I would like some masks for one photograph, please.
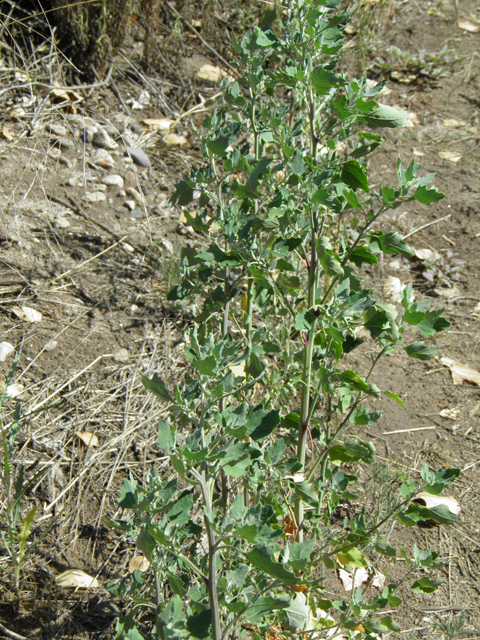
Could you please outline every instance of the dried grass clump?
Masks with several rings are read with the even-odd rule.
[[[53,0],[53,4],[56,11],[52,12],[50,20],[56,25],[60,48],[76,67],[89,77],[92,73],[92,66],[99,71],[105,70],[111,60],[114,53],[123,43],[132,25],[136,23],[139,14],[150,24],[155,24],[159,12],[160,0],[94,0],[88,3],[80,3],[76,0]]]

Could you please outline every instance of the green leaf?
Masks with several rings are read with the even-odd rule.
[[[386,541],[380,541],[382,540],[375,542],[375,549],[379,554],[387,556],[387,557],[396,558],[396,550]]]
[[[416,200],[422,204],[428,205],[438,201],[446,196],[442,193],[441,193],[434,188],[429,189],[425,186],[419,186],[414,192],[413,196]]]
[[[30,534],[34,519],[36,514],[37,508],[33,507],[28,513],[23,520],[18,535],[18,540],[20,552],[20,562],[24,556],[28,538]]]
[[[194,199],[194,190],[186,181],[182,180],[175,185],[175,191],[172,195],[169,200],[169,204],[172,206],[186,206],[191,203]]]
[[[359,568],[366,567],[368,564],[364,554],[355,547],[348,550],[336,553],[339,562],[343,565],[347,565],[355,568]]]
[[[307,166],[304,161],[302,153],[298,150],[296,150],[293,157],[291,162],[289,164],[289,169],[294,175],[301,176],[304,172]]]
[[[303,630],[307,622],[310,608],[306,605],[306,596],[302,593],[298,593],[291,601],[289,605],[284,610],[284,625],[289,630],[296,633]]]
[[[422,342],[415,342],[410,345],[404,348],[404,349],[409,357],[420,360],[425,361],[429,360],[433,358],[437,355],[437,350],[433,347],[427,346]]]
[[[274,552],[272,548],[258,545],[245,555],[253,565],[268,575],[278,580],[283,584],[289,586],[298,584],[302,584],[302,580],[298,578],[292,573],[286,570],[283,565],[273,559],[273,554]]]
[[[305,481],[301,482],[294,482],[294,493],[304,501],[309,504],[316,507],[319,501],[317,491],[316,493],[310,483]]]
[[[189,638],[195,638],[199,640],[207,640],[210,636],[210,630],[212,619],[212,614],[211,609],[205,609],[197,614],[189,616],[187,619],[186,627],[189,633]]]
[[[252,622],[258,622],[258,618],[275,610],[279,610],[284,609],[290,605],[290,599],[284,598],[275,598],[268,596],[264,596],[255,599],[255,601],[249,604],[244,614],[245,618]]]
[[[269,158],[261,158],[256,164],[249,176],[245,184],[245,187],[247,194],[256,194],[260,179],[263,175],[268,173]]]
[[[158,616],[158,620],[161,626],[164,627],[163,633],[163,637],[167,638],[171,640],[182,638],[186,638],[190,635],[186,628],[186,618],[183,609],[183,603],[181,598],[176,594],[161,611],[161,612]]]
[[[369,186],[368,179],[365,168],[356,160],[351,160],[346,162],[342,165],[341,180],[355,191],[356,189],[361,188],[364,192],[369,192]]]
[[[116,625],[116,631],[115,640],[146,640],[146,637],[139,632],[135,622],[133,618],[133,614],[131,614],[118,618]]]
[[[328,455],[333,464],[350,463],[357,462],[361,460],[369,464],[373,464],[375,461],[375,449],[373,443],[359,440],[352,440],[344,444],[336,443],[329,448]]]
[[[382,634],[387,632],[390,629],[377,619],[371,618],[371,619],[362,621],[363,626],[367,632],[375,634]]]
[[[385,127],[386,128],[397,128],[406,126],[407,123],[410,117],[407,111],[384,105],[379,105],[376,109],[367,114],[364,115],[359,118],[360,121],[364,122],[374,129]]]
[[[444,580],[440,579],[432,579],[427,576],[415,581],[412,585],[412,590],[416,593],[433,593],[440,585],[444,583]]]
[[[426,492],[436,495],[439,495],[443,489],[458,478],[461,473],[461,469],[455,468],[449,468],[447,469],[442,469],[436,472],[434,479],[432,483],[427,485],[425,489]]]
[[[216,360],[215,356],[211,355],[203,359],[198,359],[196,358],[192,360],[191,364],[201,375],[212,376],[214,375],[216,367]]]
[[[190,519],[190,512],[195,501],[194,495],[191,491],[186,492],[180,497],[176,499],[172,507],[166,513],[168,519],[175,524],[179,525],[188,523]]]
[[[260,442],[269,437],[274,430],[280,423],[280,410],[274,410],[267,412],[263,409],[263,405],[260,404],[250,410],[246,422],[246,435],[249,435],[255,442]]]
[[[245,505],[245,501],[243,493],[239,492],[236,497],[230,508],[230,513],[231,517],[235,520],[243,520],[244,517],[248,510],[248,509]]]
[[[406,406],[402,399],[399,396],[399,395],[393,392],[385,391],[383,391],[384,395],[394,400],[405,410],[407,410]]]
[[[315,538],[310,538],[301,542],[293,542],[289,544],[289,549],[290,555],[288,563],[291,568],[297,571],[304,571],[308,569],[311,561],[311,557],[315,549]]]
[[[333,277],[336,276],[343,276],[344,270],[340,263],[339,258],[335,255],[330,241],[326,236],[322,236],[317,241],[317,246],[318,256],[322,266],[325,271],[326,275]]]
[[[321,66],[315,66],[311,73],[311,80],[318,95],[326,95],[335,87],[344,86],[346,83],[342,77],[332,72]]]
[[[227,583],[227,589],[229,590],[233,587],[237,589],[242,589],[242,588],[249,573],[249,569],[248,565],[240,564],[235,570],[231,571],[227,571],[226,575]],[[238,495],[242,495],[243,499],[243,493]]]
[[[166,402],[173,402],[173,400],[168,392],[167,388],[165,384],[161,378],[155,373],[151,379],[141,373],[142,382],[145,387],[155,395]]]
[[[169,454],[175,446],[176,442],[176,429],[174,425],[171,426],[168,421],[162,420],[159,424],[158,429],[158,433],[157,444],[160,449],[165,449]]]
[[[315,317],[309,310],[305,310],[299,313],[298,313],[295,319],[295,327],[297,331],[306,330],[311,330]]]
[[[370,264],[377,264],[378,260],[374,254],[365,247],[357,247],[350,253],[349,260],[352,262],[358,267],[365,263]]]

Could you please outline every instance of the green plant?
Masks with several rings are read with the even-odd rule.
[[[4,495],[3,506],[0,518],[5,525],[0,534],[12,566],[15,592],[19,595],[20,578],[22,566],[51,528],[50,527],[31,544],[29,539],[37,510],[35,506],[25,515],[22,511],[25,496],[30,489],[41,480],[50,467],[46,465],[29,478],[26,477],[26,470],[23,464],[17,469],[14,460],[14,456],[18,431],[22,423],[21,408],[21,403],[17,401],[9,424],[5,425],[4,418],[5,403],[14,400],[9,394],[9,386],[13,379],[18,362],[19,354],[16,354],[0,394],[0,425],[3,459],[0,474]]]
[[[465,626],[465,611],[462,611],[458,616],[454,616],[447,619],[438,618],[433,624],[434,628],[442,632],[444,640],[454,640],[470,634],[474,634],[475,630]]]
[[[404,406],[395,391],[381,390],[371,379],[380,357],[402,348],[409,357],[427,361],[436,350],[422,341],[404,343],[405,329],[411,325],[426,339],[449,326],[439,310],[430,310],[430,300],[414,302],[411,284],[402,293],[401,309],[376,301],[373,292],[363,288],[363,264],[376,265],[378,253],[414,255],[398,233],[381,231],[379,221],[384,213],[412,200],[428,205],[444,196],[429,186],[434,175],[419,176],[420,166],[412,162],[406,169],[398,162],[398,185],[373,191],[368,183],[367,158],[382,141],[375,128],[403,126],[409,114],[374,102],[384,82],[367,91],[365,81],[348,80],[337,68],[344,32],[353,10],[339,10],[337,0],[296,0],[278,13],[268,12],[259,26],[234,43],[238,61],[238,79],[224,89],[223,100],[204,120],[203,165],[179,182],[170,201],[173,206],[196,207],[195,217],[185,209],[186,219],[205,239],[203,247],[182,249],[182,279],[167,298],[180,309],[186,305],[195,318],[185,335],[185,352],[190,364],[185,386],[167,386],[158,375],[142,383],[169,407],[170,417],[160,423],[157,444],[171,459],[171,475],[165,480],[154,466],[145,487],[132,478],[124,481],[119,502],[129,517],[109,524],[131,538],[150,563],[149,578],[135,570],[130,581],[106,584],[111,593],[132,600],[132,610],[118,621],[117,637],[139,638],[142,631],[157,638],[259,637],[275,623],[287,637],[307,629],[319,638],[342,632],[352,637],[401,629],[384,609],[400,605],[399,588],[421,567],[436,567],[437,554],[424,549],[400,550],[409,569],[365,602],[368,587],[382,566],[395,562],[398,551],[384,533],[393,517],[407,527],[426,520],[445,525],[457,519],[444,505],[431,510],[410,501],[420,489],[437,494],[458,476],[459,469],[443,469],[434,474],[425,463],[418,480],[402,480],[387,513],[362,515],[352,465],[375,463],[375,446],[362,438],[362,429],[379,421],[381,414],[367,403],[383,394]],[[367,570],[367,587],[354,589],[351,598],[331,602],[323,586],[327,572]],[[361,327],[369,333],[367,370],[356,373],[344,362],[351,351],[362,348]],[[417,592],[432,592],[442,581],[423,575],[410,586]],[[336,518],[342,500],[354,505],[346,517]],[[150,619],[139,613],[145,609],[153,613]]]

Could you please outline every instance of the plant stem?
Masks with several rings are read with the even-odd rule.
[[[303,469],[305,465],[306,450],[309,422],[310,396],[311,374],[316,324],[315,305],[315,294],[317,286],[317,264],[316,241],[316,233],[318,230],[318,220],[315,210],[312,214],[311,245],[311,251],[309,269],[308,296],[308,308],[312,310],[314,314],[310,328],[305,339],[304,356],[302,380],[301,405],[300,411],[299,430],[297,445],[297,458]],[[302,527],[304,516],[304,506],[301,497],[295,497],[295,517],[298,530],[298,540],[300,543],[303,539]]]
[[[208,565],[208,580],[207,584],[209,597],[209,601],[212,614],[212,640],[221,640],[220,617],[220,611],[218,599],[217,582],[216,559],[217,550],[214,531],[209,519],[213,517],[212,508],[210,484],[206,479],[206,471],[204,467],[202,471],[202,477],[201,488],[203,496],[205,509],[204,517],[204,521],[207,532],[209,554]]]

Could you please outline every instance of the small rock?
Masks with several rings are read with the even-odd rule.
[[[0,345],[0,362],[1,362],[5,361],[9,354],[13,352],[14,350],[14,346],[7,342],[1,342]]]
[[[117,196],[120,197],[125,197],[127,195],[125,191],[126,190],[120,189],[118,192]]]
[[[92,152],[91,156],[93,161],[99,163],[99,165],[101,161],[104,161],[114,166],[114,160],[112,156],[104,149],[97,149],[96,151]]]
[[[70,227],[70,223],[68,219],[63,216],[59,215],[55,220],[54,223],[54,227],[63,229],[68,228]]]
[[[119,206],[115,208],[115,212],[118,214],[123,215],[125,214],[125,206]]]
[[[66,184],[71,187],[73,187],[77,186],[77,177],[75,176],[69,177]]]
[[[79,114],[65,114],[64,116],[66,120],[74,123],[84,127],[89,126],[95,126],[95,121],[90,117]]]
[[[144,211],[141,209],[137,207],[130,212],[130,217],[138,219],[141,219],[145,217]]]
[[[150,167],[151,165],[150,161],[147,154],[143,150],[139,148],[127,147],[126,151],[133,161],[136,164],[143,167]]]
[[[159,192],[156,197],[157,203],[159,204],[163,203],[168,200],[169,194],[168,196],[168,192],[164,192],[162,191],[163,192]]]
[[[62,155],[60,155],[58,159],[59,163],[66,167],[66,168],[71,169],[73,168],[73,164],[69,159]]]
[[[123,178],[119,175],[115,174],[111,174],[111,175],[104,176],[101,180],[102,184],[106,185],[107,186],[116,186],[120,188],[120,189],[124,187],[124,182]]]
[[[51,157],[58,160],[61,155],[61,149],[57,147],[53,147],[49,149],[47,153],[49,157]]]
[[[75,147],[74,142],[68,138],[63,137],[59,137],[54,140],[54,145],[58,146],[60,149],[73,150]]]
[[[125,200],[124,206],[131,211],[132,211],[135,209],[136,205],[135,201],[131,200],[127,200],[126,202]]]
[[[97,191],[94,192],[90,192],[85,195],[85,200],[90,203],[92,203],[101,202],[106,200],[106,196],[104,193]]]
[[[98,176],[90,174],[86,174],[84,178],[87,183],[98,183]]]
[[[141,192],[144,196],[148,196],[149,194],[148,188],[144,185],[140,185],[139,188]]]
[[[174,249],[173,245],[168,239],[164,238],[162,238],[159,242],[160,245],[169,253],[173,255],[174,253]]]
[[[105,169],[113,169],[115,165],[115,164],[106,160],[102,159],[100,159],[97,164],[101,167]]]
[[[126,190],[127,194],[134,198],[137,203],[142,204],[146,201],[143,195],[133,187],[128,187]]]
[[[108,187],[104,184],[96,184],[95,186],[94,184],[95,190],[96,191],[102,191],[102,192],[106,191]]]
[[[92,143],[93,141],[94,136],[97,132],[97,127],[93,126],[87,126],[80,131],[80,137],[87,143]]]
[[[123,348],[121,348],[113,355],[114,360],[121,362],[123,361],[127,361],[129,358],[129,354],[127,349]]]
[[[120,133],[117,127],[109,123],[106,124],[102,126],[103,130],[109,135],[114,137],[114,138],[118,137]]]
[[[93,145],[102,149],[113,149],[118,146],[116,142],[111,138],[105,130],[99,129],[94,133],[92,141]]]
[[[62,125],[58,124],[51,124],[47,126],[47,128],[50,133],[55,135],[59,137],[65,137],[68,133],[68,131],[66,127]]]
[[[54,340],[51,340],[46,346],[45,344],[44,350],[48,352],[52,351],[53,350],[58,346],[58,342]]]

